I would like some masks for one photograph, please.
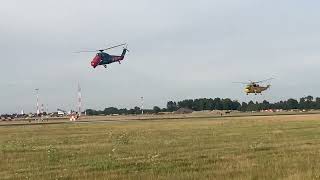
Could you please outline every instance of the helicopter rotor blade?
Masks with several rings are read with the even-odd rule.
[[[231,82],[233,83],[246,84],[250,84],[252,82]]]
[[[267,79],[255,82],[253,83],[260,83],[274,79],[275,78],[270,78],[268,79]]]
[[[122,43],[124,44],[120,44],[115,46],[109,47],[105,49],[91,50],[86,50],[73,52],[76,53],[91,52],[100,52],[98,51],[102,52],[106,50],[112,49],[117,47],[126,45],[126,43]]]
[[[126,43],[122,43],[124,44],[121,44],[114,46],[104,49],[98,50],[101,51],[112,49],[117,47],[126,45]]]
[[[77,51],[72,53],[78,53],[91,52],[96,52],[100,50],[84,50],[82,51]]]

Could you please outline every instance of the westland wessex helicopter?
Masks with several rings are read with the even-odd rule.
[[[264,82],[271,80],[275,78],[270,78],[265,80],[259,81],[255,81],[257,82],[249,80],[249,82],[233,82],[236,83],[246,84],[246,86],[244,90],[244,91],[248,96],[248,94],[252,94],[254,93],[255,95],[260,94],[262,94],[263,91],[265,91],[271,87],[271,85],[270,84],[266,86],[262,86],[258,84]]]
[[[118,45],[106,48],[106,49],[93,50],[83,51],[79,51],[76,53],[89,52],[98,52],[91,62],[91,66],[94,68],[95,68],[100,65],[105,66],[103,67],[107,68],[107,64],[112,64],[110,63],[119,62],[117,63],[121,64],[121,61],[125,59],[124,58],[126,54],[129,50],[127,48],[127,44],[121,44],[119,45]],[[123,50],[121,55],[111,55],[105,52],[104,51],[112,49],[120,46],[124,46]]]

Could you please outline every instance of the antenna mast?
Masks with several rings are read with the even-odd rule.
[[[36,106],[37,107],[36,114],[39,115],[40,114],[39,103],[39,89],[37,88],[35,89],[36,93],[36,99],[37,97]]]
[[[141,112],[143,116],[144,112],[143,109],[144,107],[143,108],[144,102],[144,97],[141,97]]]
[[[78,85],[78,115],[81,116],[81,111],[82,103],[81,88],[79,82]]]

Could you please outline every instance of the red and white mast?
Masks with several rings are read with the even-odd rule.
[[[45,112],[44,105],[45,104],[41,104],[41,111],[39,111],[43,114]]]
[[[141,97],[141,112],[142,116],[144,113],[143,109],[144,107],[144,97]]]
[[[36,105],[37,109],[36,114],[39,115],[40,114],[39,103],[39,90],[37,87],[35,90],[36,92],[36,96],[37,100]]]
[[[81,88],[79,82],[78,85],[78,115],[81,116],[81,111],[82,103]]]

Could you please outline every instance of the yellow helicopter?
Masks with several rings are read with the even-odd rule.
[[[254,93],[255,95],[260,94],[262,94],[262,92],[270,88],[271,86],[270,84],[266,86],[262,86],[258,84],[264,82],[274,79],[275,78],[268,78],[270,79],[266,79],[261,81],[253,81],[249,80],[249,82],[233,82],[236,83],[246,84],[246,86],[244,90],[244,91],[248,96],[248,94],[252,94]]]

